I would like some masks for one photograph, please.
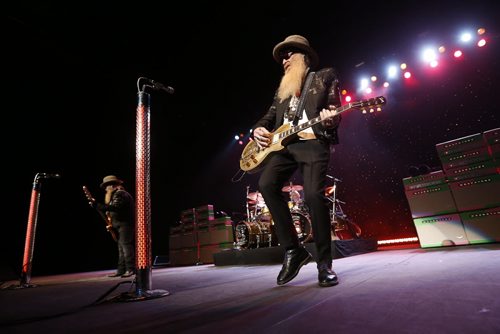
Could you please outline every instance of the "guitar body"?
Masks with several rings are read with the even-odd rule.
[[[259,147],[255,141],[251,140],[245,147],[240,158],[240,169],[251,174],[260,171],[263,166],[266,159],[271,153],[282,150],[290,140],[291,140],[300,132],[324,120],[319,116],[304,123],[294,126],[289,123],[281,125],[276,131],[271,133],[271,142],[269,146],[264,148]],[[386,99],[382,95],[371,99],[352,102],[335,109],[336,113],[333,117],[348,110],[355,109],[360,109],[366,112],[366,108],[370,108],[371,113],[375,108],[380,110],[380,107],[386,103]]]
[[[285,144],[284,139],[280,134],[284,133],[290,129],[290,124],[282,124],[275,132],[271,133],[271,143],[268,147],[260,148],[254,140],[250,141],[245,147],[242,153],[240,160],[240,166],[241,170],[245,171],[251,174],[260,171],[263,166],[263,162],[265,161],[269,154],[283,149]],[[288,142],[292,138],[286,138]]]

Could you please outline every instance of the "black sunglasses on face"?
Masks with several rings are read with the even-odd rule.
[[[297,48],[288,48],[281,51],[280,50],[279,56],[281,60],[281,61],[286,60],[288,60],[293,54],[298,53],[302,53],[304,52]]]

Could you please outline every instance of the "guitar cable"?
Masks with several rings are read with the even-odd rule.
[[[125,293],[106,299],[105,298],[122,284],[131,283],[133,287],[135,281],[135,277],[133,281],[123,281],[118,283],[103,294],[93,302],[87,305],[84,305],[72,310],[65,311],[51,315],[35,316],[23,319],[18,319],[2,322],[0,322],[0,328],[5,327],[36,322],[45,320],[52,319],[76,313],[81,311],[89,307],[101,305],[107,302],[113,301],[121,296]]]
[[[247,172],[242,170],[243,169],[237,169],[239,170],[235,173],[231,179],[231,182],[235,183],[241,181],[241,180],[243,177]],[[240,176],[237,178],[236,179],[237,175],[241,172],[242,172],[241,176]]]

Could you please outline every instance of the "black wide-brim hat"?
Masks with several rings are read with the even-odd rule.
[[[310,45],[308,40],[304,37],[300,35],[291,35],[287,37],[286,36],[285,40],[279,43],[274,47],[273,52],[273,58],[279,63],[283,62],[280,56],[281,52],[289,48],[293,48],[298,49],[304,52],[309,57],[310,61],[310,67],[315,68],[319,62],[319,58],[317,54],[314,49],[312,49]]]

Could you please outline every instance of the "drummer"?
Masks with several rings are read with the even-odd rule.
[[[295,185],[291,182],[290,181],[290,185],[284,186],[282,189],[283,192],[287,192],[289,195],[290,201],[288,202],[288,206],[291,211],[295,211],[303,209],[303,202],[301,194],[301,191],[303,191],[303,186],[301,185]]]
[[[257,191],[253,192],[247,194],[247,205],[249,213],[248,217],[249,217],[250,221],[252,219],[261,217],[261,219],[270,220],[270,215],[269,211],[261,194]]]
[[[300,192],[297,190],[292,190],[289,195],[290,197],[290,199],[289,206],[291,210],[300,210],[302,206],[302,200]]]

